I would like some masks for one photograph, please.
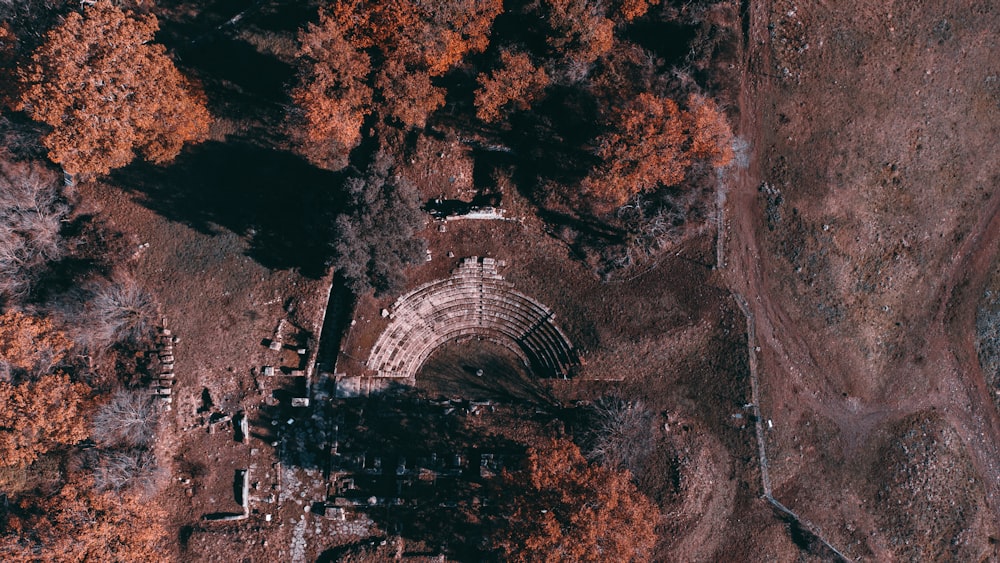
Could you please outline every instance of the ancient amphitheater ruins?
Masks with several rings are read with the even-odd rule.
[[[555,314],[542,303],[513,289],[513,284],[502,277],[496,269],[504,264],[491,258],[465,258],[450,277],[424,284],[397,299],[387,312],[390,322],[372,348],[366,364],[370,377],[387,378],[412,382],[423,364],[435,349],[446,343],[463,339],[487,339],[505,347],[513,353],[536,375],[544,377],[568,377],[579,359],[573,345],[555,322]]]

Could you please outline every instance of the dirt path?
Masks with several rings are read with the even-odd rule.
[[[866,470],[870,459],[878,454],[885,427],[917,412],[936,411],[955,429],[969,452],[984,486],[983,510],[995,514],[1000,491],[999,450],[1000,416],[994,408],[975,351],[975,318],[978,299],[1000,252],[1000,197],[995,195],[979,207],[977,223],[957,248],[940,275],[932,298],[926,300],[926,324],[910,328],[912,339],[925,342],[921,360],[891,362],[877,377],[892,382],[878,400],[859,403],[833,387],[827,373],[858,368],[840,359],[837,350],[853,344],[850,340],[824,342],[824,335],[812,333],[790,313],[795,297],[776,290],[780,270],[761,242],[764,220],[757,186],[767,179],[762,163],[766,120],[761,112],[771,96],[776,96],[775,79],[758,71],[772,67],[770,56],[773,33],[770,3],[749,3],[747,49],[744,63],[738,132],[752,149],[747,168],[735,170],[727,180],[725,219],[720,236],[722,276],[738,301],[745,300],[753,333],[759,350],[752,363],[759,363],[762,380],[758,436],[762,465],[766,464],[766,447],[787,435],[807,432],[800,425],[817,417],[832,420],[840,437],[829,444],[803,444],[807,448],[826,451],[815,459],[838,459],[846,468],[824,468],[801,473],[762,468],[764,496],[781,508],[821,524],[811,530],[822,536],[819,528],[838,531],[833,538],[823,538],[852,557],[879,559],[893,556],[884,537],[890,534],[872,520],[870,508],[855,508],[842,499],[818,504],[815,499],[843,494],[839,489],[864,476],[847,474]],[[852,537],[875,534],[875,540],[864,540],[852,551],[840,529],[847,525],[873,527]],[[916,374],[934,385],[927,389],[905,383]],[[789,498],[772,498],[771,478],[781,483],[774,488],[777,497],[787,490]],[[770,420],[783,434],[764,430],[764,420]],[[868,491],[851,490],[847,497],[864,499]],[[830,482],[810,482],[817,474],[827,477]],[[813,488],[812,494],[801,494],[803,486]]]
[[[979,299],[1000,256],[1000,196],[994,195],[984,208],[975,229],[958,250],[938,298],[941,304],[932,327],[935,345],[955,363],[955,375],[961,382],[968,400],[968,407],[954,412],[964,430],[961,435],[965,441],[974,445],[973,450],[979,471],[987,478],[989,505],[995,512],[1000,494],[1000,445],[996,439],[1000,434],[1000,414],[994,406],[976,350],[976,316]]]

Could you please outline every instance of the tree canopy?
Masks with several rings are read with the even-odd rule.
[[[20,466],[29,464],[39,456],[58,446],[75,444],[88,436],[89,429],[83,413],[89,389],[85,384],[71,382],[68,376],[59,373],[46,375],[38,379],[15,384],[0,381],[0,461],[1,466]]]
[[[601,200],[618,207],[637,193],[654,191],[657,187],[677,185],[683,181],[688,170],[696,160],[705,160],[716,166],[725,166],[733,157],[731,146],[732,135],[723,116],[712,102],[700,96],[692,96],[688,102],[688,110],[682,111],[674,100],[644,92],[609,112],[606,122],[607,132],[598,138],[594,152],[601,162],[583,182],[584,189]]]
[[[374,113],[380,118],[405,129],[423,127],[429,114],[445,104],[444,89],[435,85],[433,79],[447,73],[468,54],[483,51],[489,43],[489,31],[495,17],[502,12],[502,0],[451,0],[439,2],[421,2],[414,0],[363,2],[359,0],[338,0],[320,12],[319,23],[307,25],[299,35],[300,81],[291,96],[297,107],[291,121],[292,136],[303,155],[316,165],[335,170],[346,167],[348,153],[360,143],[366,117]]]
[[[164,47],[152,42],[159,25],[155,16],[127,14],[107,0],[98,0],[77,12],[73,12],[46,34],[44,42],[20,70],[21,94],[15,107],[35,119],[49,124],[53,129],[41,140],[49,151],[49,157],[70,174],[104,174],[129,163],[138,155],[158,165],[173,160],[185,143],[203,141],[207,136],[210,119],[203,96],[193,82],[181,74],[167,55]]]
[[[316,165],[332,169],[342,169],[347,163],[347,154],[361,141],[361,128],[365,118],[372,110],[372,89],[367,83],[371,67],[369,55],[355,48],[345,37],[345,33],[340,24],[330,15],[322,13],[318,24],[310,24],[298,34],[301,45],[298,55],[303,62],[299,85],[290,94],[300,110],[292,126],[293,136],[305,156]]]
[[[351,202],[351,212],[337,217],[336,224],[338,239],[334,246],[334,263],[357,295],[374,289],[377,294],[398,290],[404,281],[403,270],[406,265],[418,263],[425,257],[426,241],[415,236],[425,223],[426,218],[420,207],[419,195],[412,183],[396,173],[392,159],[384,153],[378,153],[365,175],[347,180],[344,187]]]
[[[519,110],[527,110],[535,100],[541,97],[545,88],[549,83],[549,77],[544,69],[536,67],[528,55],[504,50],[500,54],[501,65],[488,75],[484,73],[479,76],[478,80],[480,87],[475,93],[475,104],[477,108],[477,117],[488,122],[497,122],[502,118],[504,109],[511,106]]]
[[[15,311],[8,311],[0,316],[0,365],[4,374],[0,379],[9,379],[13,376],[43,374],[63,360],[72,346],[72,341],[61,331],[57,330],[50,319],[28,315]]]
[[[587,561],[648,561],[656,539],[655,530],[660,512],[633,484],[629,473],[588,463],[575,444],[564,440],[552,440],[543,447],[531,449],[523,470],[504,473],[500,522],[493,544],[505,560],[520,561],[574,562]]]
[[[40,500],[36,506],[17,507],[8,517],[7,528],[14,532],[0,537],[0,559],[11,562],[48,561],[71,562],[102,561],[117,562],[149,561],[167,561],[170,557],[161,547],[167,531],[163,527],[164,511],[135,493],[101,492],[95,488],[91,478],[82,476],[73,479],[52,496]]]

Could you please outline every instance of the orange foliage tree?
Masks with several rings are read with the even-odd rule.
[[[494,547],[500,552],[505,560],[565,562],[598,561],[648,561],[656,538],[655,529],[660,515],[653,503],[636,489],[627,471],[617,471],[587,462],[572,442],[552,440],[546,447],[530,450],[525,468],[520,471],[504,474],[502,487],[505,499],[501,506],[501,524],[493,540]]]
[[[8,535],[0,537],[0,559],[9,562],[47,561],[70,562],[100,561],[119,562],[153,562],[170,560],[163,548],[163,540],[166,536],[163,521],[165,514],[163,510],[132,493],[121,494],[97,491],[89,478],[77,477],[63,487],[58,494],[41,500],[36,504],[30,499],[23,499],[19,510],[13,510],[8,523]]]
[[[300,85],[292,91],[292,98],[301,112],[301,117],[292,127],[293,136],[308,159],[321,167],[339,169],[346,165],[346,154],[360,142],[361,136],[360,130],[366,115],[371,112],[372,90],[366,83],[371,69],[369,55],[355,48],[344,36],[344,31],[339,23],[328,14],[321,14],[319,24],[310,24],[298,34],[301,45],[298,56],[304,61],[300,78]]]
[[[604,2],[592,0],[544,0],[538,4],[541,16],[552,29],[547,38],[548,44],[558,53],[579,64],[590,64],[611,50],[614,44],[614,22],[606,17]]]
[[[23,466],[31,463],[41,455],[58,446],[75,444],[88,436],[88,427],[84,414],[88,407],[89,386],[73,383],[67,375],[58,372],[47,373],[63,360],[73,344],[63,333],[55,329],[50,320],[10,311],[0,316],[0,362],[5,372],[0,380],[0,466]],[[19,382],[12,382],[13,376],[18,376]]]
[[[300,34],[301,47],[298,54],[302,65],[299,84],[291,95],[303,118],[292,122],[293,136],[306,157],[315,164],[332,169],[343,168],[347,163],[347,155],[361,140],[361,129],[366,116],[373,112],[401,123],[406,128],[423,128],[429,114],[445,104],[444,90],[434,85],[432,79],[446,73],[470,53],[483,51],[489,43],[489,31],[494,19],[502,10],[502,0],[445,0],[438,2],[424,2],[417,0],[337,0],[321,11],[319,23],[307,26]],[[371,65],[371,60],[379,61],[377,68]]]
[[[376,80],[376,86],[383,95],[382,106],[386,114],[396,119],[408,128],[424,128],[429,113],[445,104],[445,92],[443,88],[433,86],[430,74],[422,72],[412,72],[399,60],[388,60],[378,74]]]
[[[533,102],[541,96],[549,82],[548,76],[544,69],[535,67],[528,55],[523,53],[513,53],[504,49],[501,53],[501,66],[488,76],[483,74],[478,77],[480,87],[475,93],[475,102],[478,117],[487,122],[495,122],[501,120],[503,107],[511,105],[520,110],[527,110]]]
[[[688,110],[686,114],[691,142],[690,150],[692,157],[707,160],[712,166],[723,167],[729,164],[734,156],[732,145],[733,135],[725,117],[713,101],[700,95],[691,95],[688,101]]]
[[[685,127],[680,110],[674,101],[647,93],[642,93],[615,109],[612,113],[610,121],[614,126],[597,140],[596,154],[603,162],[584,182],[584,188],[599,199],[607,201],[617,206],[623,204],[632,194],[643,191],[651,191],[661,185],[674,185],[683,180],[685,172],[690,164],[690,156],[685,149],[686,140]]]
[[[348,32],[348,37],[358,49],[377,48],[388,58],[396,58],[412,68],[425,70],[432,76],[441,76],[463,59],[467,53],[484,51],[489,42],[489,33],[493,19],[503,11],[502,0],[443,0],[432,2],[416,0],[337,0],[331,7],[331,13]]]
[[[157,164],[169,162],[178,154],[184,143],[204,140],[207,136],[210,119],[203,96],[193,83],[179,72],[167,55],[164,46],[151,43],[159,24],[154,16],[127,14],[107,0],[98,0],[80,13],[73,12],[46,34],[45,41],[33,55],[30,63],[20,69],[21,93],[16,108],[52,126],[53,130],[42,139],[51,159],[72,174],[103,174],[129,163],[138,155]]]
[[[646,14],[650,7],[660,4],[659,0],[621,0],[617,8],[619,14],[627,23]]]
[[[618,207],[636,193],[653,191],[659,187],[676,185],[683,181],[687,171],[696,160],[706,160],[714,166],[725,166],[733,157],[731,146],[732,135],[723,115],[711,101],[699,96],[692,96],[689,101],[690,109],[683,112],[673,100],[648,93],[642,93],[610,113],[607,121],[608,131],[598,138],[595,153],[602,161],[583,182],[583,188],[599,200]]]
[[[67,375],[57,373],[16,384],[0,381],[0,466],[23,466],[31,463],[39,456],[58,446],[75,444],[88,436],[88,426],[84,415],[88,405],[86,398],[90,391],[89,387],[80,383],[72,383]]]
[[[27,315],[13,310],[0,315],[0,361],[6,368],[8,379],[11,372],[46,372],[64,359],[72,344],[71,340],[61,331],[56,330],[49,319]]]

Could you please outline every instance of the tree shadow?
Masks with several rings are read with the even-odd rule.
[[[268,54],[260,53],[255,47],[244,41],[216,34],[194,44],[185,45],[179,52],[181,64],[215,86],[224,85],[226,96],[212,96],[219,93],[210,88],[207,93],[213,107],[230,101],[233,94],[259,103],[282,104],[288,99],[286,86],[294,79],[296,71],[294,67]]]
[[[219,128],[228,128],[225,142],[213,141],[188,147],[166,168],[138,161],[112,174],[109,181],[133,193],[142,204],[166,217],[206,233],[216,233],[220,227],[247,237],[251,247],[247,254],[268,268],[282,269],[297,268],[310,278],[323,275],[328,261],[333,219],[342,208],[339,196],[343,175],[321,170],[283,149],[288,145],[283,126],[288,98],[287,90],[295,75],[295,66],[257,48],[237,33],[247,27],[293,29],[315,10],[309,3],[289,4],[266,0],[249,3],[236,0],[212,0],[198,4],[196,11],[186,2],[169,2],[160,6],[161,29],[156,40],[168,47],[181,70],[201,80],[211,113],[219,119]]]
[[[241,32],[250,29],[272,29],[272,20],[289,27],[304,22],[307,15],[302,6],[290,3],[280,7],[273,2],[257,1],[250,3],[239,0],[210,0],[199,4],[195,10],[179,1],[172,7],[164,5],[160,10],[160,29],[155,39],[166,46],[181,70],[201,80],[213,115],[224,116],[243,121],[249,118],[265,122],[253,132],[268,137],[274,136],[272,130],[278,129],[288,102],[287,87],[295,79],[295,66],[250,42]]]
[[[312,512],[363,514],[375,522],[386,534],[405,538],[409,550],[446,554],[456,560],[481,560],[485,555],[483,508],[489,505],[490,485],[505,467],[517,466],[524,457],[525,446],[493,431],[474,413],[475,405],[467,401],[432,400],[413,388],[397,386],[375,396],[345,399],[317,400],[308,409],[294,409],[285,404],[261,408],[258,419],[253,421],[254,430],[266,434],[263,438],[277,444],[280,461],[287,470],[319,470],[327,482],[327,498],[314,504]]]
[[[112,174],[112,182],[135,195],[143,205],[167,218],[187,225],[203,233],[217,233],[220,227],[249,238],[250,244],[248,255],[267,267],[278,269],[298,268],[305,276],[322,277],[330,255],[329,243],[333,233],[333,219],[341,209],[338,196],[343,175],[317,169],[293,154],[259,147],[246,142],[231,141],[226,143],[210,142],[186,149],[171,166],[165,168],[140,161]]]

